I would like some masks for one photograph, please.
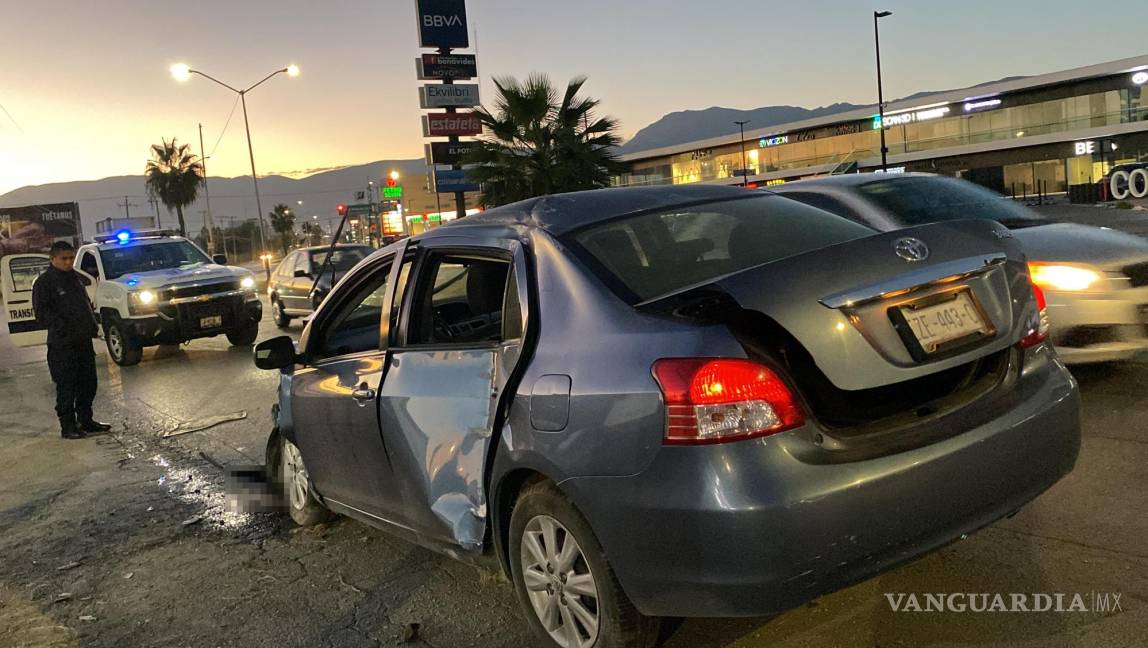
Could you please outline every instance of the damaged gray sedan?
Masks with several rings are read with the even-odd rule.
[[[661,616],[755,616],[784,610],[922,555],[1019,509],[1073,469],[1080,443],[1076,385],[1048,343],[1043,298],[1030,279],[1019,247],[995,221],[948,221],[884,234],[779,196],[725,187],[694,186],[603,190],[538,198],[485,212],[385,247],[348,272],[318,310],[297,344],[282,336],[256,347],[256,365],[281,372],[276,424],[268,442],[268,464],[286,492],[291,514],[299,524],[315,523],[334,511],[507,574],[541,643],[567,648],[653,645]]]

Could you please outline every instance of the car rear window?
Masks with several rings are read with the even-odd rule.
[[[845,241],[872,235],[869,229],[821,210],[771,194],[761,194],[750,197],[698,204],[604,221],[571,232],[563,238],[603,281],[630,305],[643,302],[747,268]]]
[[[1009,199],[976,184],[950,177],[902,177],[866,183],[859,186],[860,193],[890,213],[904,226],[912,226],[942,221],[974,218],[995,220],[1008,227],[1028,227],[1046,224],[1045,220]]]

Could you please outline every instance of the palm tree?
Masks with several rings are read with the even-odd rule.
[[[182,209],[196,200],[199,186],[203,179],[203,167],[201,163],[186,144],[178,144],[174,137],[170,142],[161,138],[161,145],[152,145],[151,150],[152,159],[148,161],[145,170],[145,183],[150,197],[157,197],[170,210],[174,209],[177,213],[180,235],[186,237],[186,225]]]
[[[275,205],[272,212],[268,214],[272,229],[279,234],[281,247],[284,255],[286,255],[296,242],[296,238],[294,230],[295,219],[295,215],[286,204],[279,203]]]
[[[321,243],[322,231],[321,226],[317,223],[305,221],[300,225],[300,229],[308,245],[317,245]]]
[[[615,118],[594,116],[600,101],[578,95],[587,77],[574,77],[561,95],[545,75],[533,74],[523,82],[507,77],[494,79],[499,94],[493,112],[481,107],[476,112],[487,134],[476,142],[476,146],[462,161],[470,166],[467,179],[482,184],[484,206],[498,205],[544,194],[608,187],[612,176],[625,170],[614,151],[620,142]]]

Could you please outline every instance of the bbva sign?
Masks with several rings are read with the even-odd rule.
[[[469,44],[465,5],[465,0],[416,0],[416,15],[419,33],[419,46],[423,48],[467,48]]]

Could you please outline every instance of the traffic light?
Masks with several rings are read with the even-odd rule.
[[[339,203],[336,208],[339,216],[345,216],[347,211],[347,204]]]

